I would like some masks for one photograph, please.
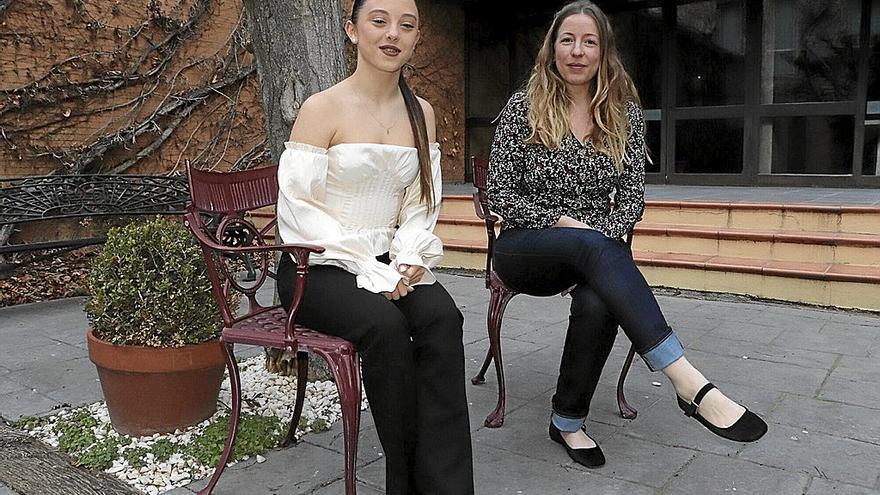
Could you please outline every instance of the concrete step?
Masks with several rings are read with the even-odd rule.
[[[839,206],[649,201],[644,220],[635,228],[634,257],[651,285],[741,294],[774,299],[842,307],[880,310],[880,236],[880,208]],[[458,196],[444,200],[444,208],[436,230],[446,245],[443,266],[484,270],[486,247],[485,224],[474,215],[470,197]]]
[[[650,284],[657,286],[732,293],[796,302],[880,311],[880,237],[880,208],[864,207],[797,205],[759,205],[736,203],[709,203],[650,201],[643,221],[637,226],[634,239],[634,257]],[[442,213],[435,231],[444,241],[445,253],[442,266],[479,270],[485,269],[486,255],[485,223],[474,215],[471,195],[444,196]],[[273,214],[271,208],[253,215],[255,222],[261,229]]]
[[[718,256],[728,256],[781,261],[798,261],[857,264],[880,264],[880,237],[868,234],[854,234],[831,232],[824,232],[720,228],[689,225],[659,225],[642,222],[635,229],[634,248],[642,251],[655,252],[674,252]],[[443,239],[452,239],[485,244],[486,236],[485,223],[477,218],[441,215],[434,233]]]
[[[651,286],[666,287],[747,295],[764,298],[820,305],[880,311],[880,267],[867,265],[772,261],[765,261],[743,258],[672,253],[654,253],[635,250],[634,259]],[[446,242],[443,266],[476,270],[485,270],[486,245],[462,240],[451,239]]]
[[[443,199],[441,209],[441,214],[448,216],[466,217],[477,218],[474,212],[474,207],[472,195],[443,195]]]
[[[662,201],[648,201],[643,221],[648,224],[664,224],[700,226],[735,229],[760,229],[788,231],[829,232],[864,234],[875,234],[880,232],[880,207],[785,204],[761,203]]]
[[[485,243],[487,234],[485,222],[477,217],[472,212],[470,216],[457,216],[441,214],[434,231],[436,235],[442,239],[455,239],[472,241]],[[500,224],[497,228],[500,230]]]
[[[470,270],[485,270],[486,262],[486,247],[485,242],[476,242],[468,240],[456,239],[444,239],[444,255],[441,264],[442,267],[449,268],[458,268]]]
[[[737,294],[803,303],[880,311],[880,266],[825,263],[766,261],[743,258],[686,254],[655,253],[634,251],[634,258],[651,286],[658,286]]]
[[[701,255],[734,257],[758,260],[871,265],[880,266],[880,239],[877,235],[813,231],[799,231],[721,228],[683,225],[658,225],[642,222],[636,226],[633,242],[634,249],[646,252],[663,253],[685,253]]]
[[[258,229],[262,230],[275,216],[275,207],[265,207],[258,210],[253,210],[249,215],[250,219]],[[265,234],[266,241],[269,243],[274,243],[275,237],[275,230],[274,228]]]
[[[738,229],[754,229],[817,232],[832,232],[862,234],[880,234],[880,207],[868,206],[851,206],[762,203],[712,202],[652,200],[647,201],[643,222],[647,224],[666,224],[699,226]],[[445,195],[441,212],[444,216],[476,219],[471,195]]]

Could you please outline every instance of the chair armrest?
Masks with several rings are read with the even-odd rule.
[[[476,191],[473,195],[474,209],[475,213],[479,218],[484,220],[488,222],[492,222],[493,225],[501,219],[492,213],[486,208],[484,203],[480,198],[480,193]]]
[[[239,247],[225,246],[218,243],[206,235],[201,229],[193,226],[201,222],[194,221],[191,213],[187,213],[184,217],[185,219],[184,223],[198,240],[202,244],[209,249],[226,254],[233,254],[256,253],[272,251],[297,252],[319,253],[324,253],[324,247],[316,244],[267,244],[264,246],[243,246]]]
[[[249,246],[237,247],[225,246],[216,242],[205,235],[201,229],[193,226],[200,223],[193,220],[189,212],[185,217],[185,224],[196,237],[199,242],[208,248],[226,254],[241,254],[278,251],[296,253],[296,252],[317,253],[319,254],[324,252],[325,248],[321,246],[307,243],[297,244],[279,244],[256,246]]]
[[[291,253],[297,264],[297,272],[294,296],[288,314],[285,331],[285,339],[292,351],[296,351],[296,340],[294,330],[296,313],[305,290],[309,258],[310,253],[322,253],[326,250],[322,246],[304,243],[300,244],[279,244],[256,246],[233,247],[221,245],[206,235],[200,227],[201,223],[197,217],[198,213],[191,211],[185,215],[185,224],[196,237],[204,252],[209,274],[215,294],[215,298],[220,305],[225,324],[229,325],[242,318],[236,319],[225,301],[225,291],[221,286],[217,273],[208,251],[213,251],[223,254],[244,254],[274,252]],[[251,303],[251,312],[253,312],[255,300],[250,293]]]

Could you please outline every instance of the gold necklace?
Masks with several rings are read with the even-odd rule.
[[[364,98],[360,94],[356,89],[353,89],[357,97],[363,106],[370,117],[381,127],[386,131],[386,135],[390,134],[390,130],[394,127],[399,119],[399,116],[394,120],[390,126],[386,125],[375,116],[369,109]]]

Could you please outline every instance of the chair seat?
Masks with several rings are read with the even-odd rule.
[[[285,347],[285,327],[288,315],[284,308],[280,306],[274,306],[236,322],[233,326],[224,328],[221,337],[221,341],[225,342],[246,344],[281,348]],[[317,349],[346,355],[355,353],[354,345],[345,339],[321,333],[303,326],[295,325],[295,334],[300,350]]]

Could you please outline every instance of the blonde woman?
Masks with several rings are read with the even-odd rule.
[[[562,358],[549,429],[550,438],[562,445],[573,460],[591,468],[606,463],[600,447],[590,438],[584,426],[593,394],[620,325],[652,371],[662,371],[672,381],[680,408],[720,437],[743,442],[755,441],[768,430],[765,421],[725,396],[685,359],[682,344],[667,323],[653,295],[622,239],[641,218],[644,208],[645,126],[637,92],[619,57],[608,17],[588,0],[569,3],[557,13],[543,43],[526,89],[513,95],[501,115],[490,154],[489,197],[491,209],[504,217],[504,227],[494,249],[495,269],[507,285],[516,291],[534,295],[551,295],[573,286],[570,320]]]

